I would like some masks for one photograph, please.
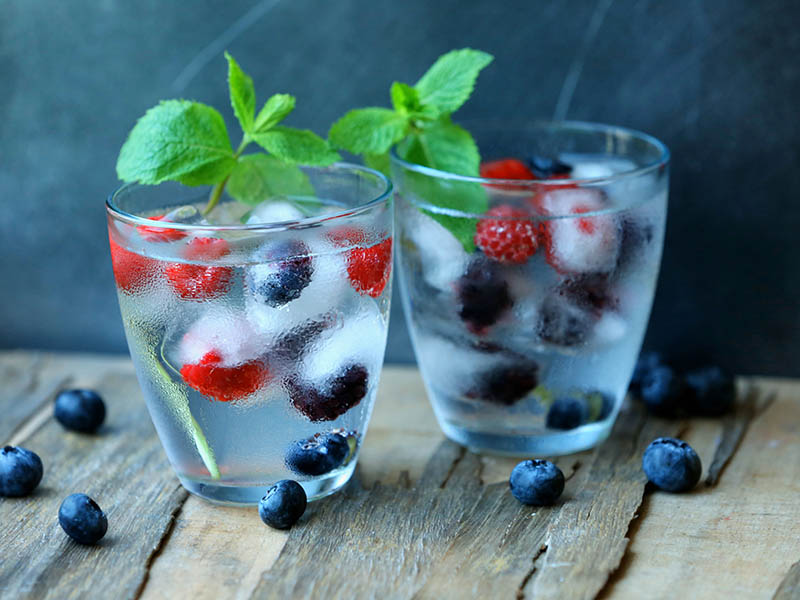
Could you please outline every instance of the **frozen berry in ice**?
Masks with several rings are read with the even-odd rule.
[[[541,340],[550,344],[566,347],[576,346],[586,342],[597,319],[593,311],[584,308],[569,300],[555,294],[547,297],[542,304],[538,316],[536,331]]]
[[[268,247],[258,254],[258,258],[261,264],[248,268],[247,285],[258,298],[269,306],[276,307],[282,306],[298,298],[310,282],[314,271],[311,255],[307,245],[300,240],[288,240],[279,242]]]
[[[390,237],[381,242],[367,247],[357,247],[347,251],[346,257],[348,277],[353,288],[361,294],[376,298],[380,296],[388,283],[391,275],[392,245],[392,238]]]
[[[513,158],[506,158],[497,160],[483,162],[480,166],[480,174],[481,178],[494,179],[521,180],[532,180],[537,178],[529,167],[523,161]]]
[[[632,263],[646,252],[646,246],[651,243],[655,235],[653,225],[649,223],[628,217],[621,219],[620,234],[620,245],[619,254],[617,262],[617,268],[622,268]]]
[[[518,363],[498,366],[478,376],[479,382],[466,395],[473,398],[496,404],[509,406],[523,398],[538,384],[538,364],[533,361],[524,361]]]
[[[460,304],[459,315],[470,330],[476,333],[483,333],[489,327],[497,322],[512,306],[512,300],[507,282],[494,264],[483,257],[479,257],[471,262],[465,274],[457,280],[456,291]]]
[[[557,293],[582,308],[591,310],[597,314],[608,308],[615,308],[618,302],[613,294],[609,278],[606,274],[592,274],[580,275],[568,278],[558,287]]]
[[[203,356],[197,364],[184,364],[180,373],[187,385],[204,395],[222,402],[227,402],[240,399],[250,395],[271,379],[271,374],[267,366],[263,361],[257,360],[231,365],[224,364],[223,357],[217,351],[210,351]]]
[[[168,282],[177,295],[182,299],[191,300],[203,300],[217,298],[227,293],[233,282],[233,270],[229,267],[187,263],[170,263],[166,268],[166,274]],[[229,253],[229,245],[224,239],[205,237],[193,238],[186,246],[182,255],[187,259],[194,261],[212,261],[217,260]]]
[[[334,420],[358,404],[366,395],[368,388],[368,373],[366,367],[360,364],[351,364],[342,368],[338,374],[321,386],[315,386],[295,378],[288,379],[286,383],[292,404],[301,413],[314,422]]]
[[[286,454],[286,464],[293,471],[301,475],[316,476],[330,472],[343,464],[350,452],[350,446],[346,437],[337,433],[319,433],[306,440],[300,440],[292,443]]]
[[[538,246],[536,225],[529,218],[525,211],[506,205],[501,205],[488,210],[487,215],[478,222],[474,239],[476,246],[481,249],[486,256],[502,263],[521,264],[527,261],[536,251]]]
[[[153,225],[141,225],[137,227],[138,233],[145,241],[159,243],[176,241],[185,238],[188,234],[185,230],[165,227],[160,227]],[[152,221],[172,222],[168,215],[163,214],[147,218]]]
[[[553,179],[568,178],[572,170],[571,166],[557,159],[541,155],[532,155],[528,157],[527,162],[532,173],[539,179]]]
[[[160,262],[130,251],[118,244],[113,238],[109,237],[110,250],[114,275],[117,286],[126,292],[133,293],[143,291],[159,273]]]

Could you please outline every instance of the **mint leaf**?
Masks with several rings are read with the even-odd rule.
[[[477,146],[469,132],[446,119],[441,119],[428,127],[411,136],[400,150],[401,157],[408,161],[451,173],[470,176],[475,176],[479,175],[480,157]]]
[[[374,154],[382,154],[388,151],[392,145],[404,137],[408,129],[408,121],[406,117],[390,109],[373,107],[350,111],[333,124],[329,132],[329,138],[332,144],[355,154],[369,153]]]
[[[303,130],[280,126],[275,126],[264,133],[252,134],[253,140],[276,157],[288,163],[299,164],[326,166],[340,159],[339,154],[330,148],[328,142],[309,130]]]
[[[233,110],[242,128],[246,132],[250,132],[253,127],[255,111],[255,91],[252,78],[245,74],[233,57],[226,51],[225,56],[228,62],[228,79],[230,99]]]
[[[458,109],[469,97],[473,90],[475,82],[480,71],[493,61],[491,54],[467,48],[449,52],[441,56],[414,86],[419,95],[419,100],[422,105],[430,105],[436,107],[440,113],[451,113]]]
[[[387,152],[382,154],[365,154],[364,157],[365,164],[369,167],[378,171],[390,178],[390,162],[389,153]]]
[[[144,184],[156,184],[169,180],[176,180],[187,185],[210,185],[222,181],[235,166],[235,159],[223,118],[216,110],[204,104],[182,100],[167,100],[150,109],[138,120],[121,149],[116,166],[118,177],[124,181],[137,181]]]
[[[254,128],[253,129],[255,133],[263,133],[274,126],[281,121],[294,110],[296,101],[294,96],[287,94],[274,94],[265,103],[255,120]]]
[[[286,195],[313,196],[315,192],[311,182],[303,171],[296,166],[287,164],[278,159],[261,153],[242,156],[231,173],[227,188],[229,195],[244,203],[254,205],[274,196]]]
[[[399,82],[394,82],[391,87],[390,94],[393,107],[398,113],[407,114],[414,112],[420,108],[419,98],[417,90],[407,84]]]

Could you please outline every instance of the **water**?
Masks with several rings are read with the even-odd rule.
[[[202,232],[171,240],[157,240],[136,227],[114,224],[110,236],[123,250],[114,258],[120,305],[131,353],[152,419],[169,459],[185,488],[214,502],[256,503],[274,481],[293,478],[302,484],[311,500],[336,491],[352,474],[374,401],[385,345],[389,305],[390,283],[380,293],[357,291],[349,272],[360,250],[382,243],[388,232],[370,229],[365,223],[348,223],[349,237],[337,235],[335,226],[275,232]],[[297,441],[334,431],[346,437],[352,450],[342,463],[319,477],[293,472],[286,464],[287,450]],[[196,242],[198,235],[216,240]],[[138,280],[129,276],[134,264]],[[320,205],[318,211],[327,212],[332,207]],[[215,246],[224,239],[223,252]]]
[[[525,208],[549,239],[524,264],[505,264],[485,258],[478,249],[468,256],[447,232],[410,202],[398,203],[402,231],[400,243],[403,296],[416,354],[437,419],[448,437],[475,450],[514,455],[552,455],[570,453],[591,447],[607,436],[624,397],[648,321],[657,278],[665,225],[666,203],[666,175],[650,174],[644,177],[610,182],[592,188],[564,189],[531,199],[531,193],[488,190],[491,207],[506,203]],[[565,155],[560,158],[586,176],[605,177],[631,168],[631,162],[600,156]],[[590,216],[537,221],[537,215],[578,213]]]

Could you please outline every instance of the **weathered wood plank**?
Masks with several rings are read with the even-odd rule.
[[[789,572],[780,585],[773,596],[773,600],[796,600],[800,599],[800,561],[793,565]]]
[[[0,547],[3,551],[0,567],[0,589],[6,598],[134,598],[146,574],[149,557],[157,547],[186,496],[166,460],[146,411],[136,380],[132,375],[110,374],[102,379],[98,387],[108,406],[108,421],[97,435],[80,435],[64,431],[52,418],[23,443],[41,456],[45,467],[44,479],[32,497],[18,499],[0,498]],[[61,531],[56,518],[59,504],[64,497],[73,492],[84,492],[95,498],[108,515],[110,531],[97,547],[85,547],[74,543]]]

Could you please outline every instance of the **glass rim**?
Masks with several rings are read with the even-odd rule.
[[[291,220],[249,224],[235,224],[225,225],[177,223],[153,219],[132,214],[115,205],[115,200],[120,194],[135,188],[145,188],[156,187],[162,184],[150,185],[133,182],[124,183],[108,195],[106,202],[106,212],[116,220],[136,226],[144,226],[175,230],[188,231],[276,231],[306,228],[329,221],[335,221],[342,218],[360,214],[379,204],[385,204],[393,197],[393,182],[381,172],[365,166],[347,162],[337,162],[325,167],[307,166],[299,165],[304,168],[313,169],[351,170],[375,175],[382,184],[382,191],[375,197],[354,207],[331,213]],[[188,189],[191,187],[175,182]]]
[[[574,128],[589,131],[621,134],[643,140],[659,150],[658,158],[640,167],[601,177],[541,180],[499,179],[462,175],[406,161],[398,156],[394,147],[390,152],[391,161],[408,170],[428,176],[446,180],[497,186],[513,186],[512,191],[523,192],[529,190],[545,190],[549,188],[557,189],[566,185],[595,185],[612,183],[620,180],[644,175],[661,168],[669,163],[671,154],[667,146],[652,135],[633,129],[625,127],[585,121],[559,121],[535,120],[527,123],[528,127]],[[480,123],[480,121],[470,120],[471,123]]]

